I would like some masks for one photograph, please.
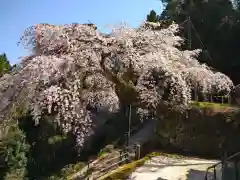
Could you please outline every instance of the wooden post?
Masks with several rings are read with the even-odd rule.
[[[194,90],[194,100],[197,101],[198,101],[198,89],[196,84],[195,83]]]
[[[132,107],[130,103],[129,108],[128,121],[128,126],[127,139],[127,146],[129,146],[129,144],[131,133],[131,109]]]
[[[140,144],[136,144],[136,152],[135,156],[136,160],[139,160],[140,158]]]
[[[230,94],[229,96],[228,94],[228,104],[231,104],[232,103],[231,98]]]

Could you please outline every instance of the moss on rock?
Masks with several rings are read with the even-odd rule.
[[[226,151],[230,154],[240,150],[240,145],[238,142],[240,135],[240,130],[239,126],[240,122],[240,108],[232,106],[228,104],[223,104],[200,102],[193,102],[190,108],[185,112],[181,114],[172,112],[166,112],[163,119],[157,123],[157,132],[155,144],[160,144],[165,148],[171,147],[179,150],[183,152],[187,152],[203,156],[211,156],[217,157],[221,156],[223,151]]]

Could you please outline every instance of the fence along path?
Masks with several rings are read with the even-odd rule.
[[[136,152],[136,146],[132,146],[134,147],[127,147],[126,146],[125,151],[115,151],[115,152],[104,155],[102,156],[105,156],[94,161],[90,161],[88,165],[83,168],[82,170],[75,174],[70,177],[66,178],[69,180],[77,180],[75,179],[82,180],[93,180],[97,179],[102,176],[108,173],[109,171],[114,169],[126,163],[127,163],[136,158],[140,156],[138,155],[137,157],[136,153],[132,153],[135,152]],[[140,150],[138,151],[139,153],[140,151]]]

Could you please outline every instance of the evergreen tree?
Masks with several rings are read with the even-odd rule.
[[[4,75],[5,73],[9,73],[11,69],[10,63],[9,62],[5,53],[4,53],[0,55],[0,77]]]
[[[151,10],[149,14],[148,16],[147,14],[147,21],[150,22],[155,22],[159,21],[159,17],[160,18],[158,14],[157,16],[157,13],[153,10]]]
[[[189,15],[191,20],[190,28],[191,32],[191,49],[199,49],[197,48],[204,49],[199,59],[201,62],[206,63],[215,69],[224,73],[231,77],[235,84],[239,84],[240,80],[238,70],[240,67],[240,54],[239,50],[240,42],[240,36],[239,32],[240,28],[240,22],[239,24],[240,15],[239,4],[238,0],[234,1],[226,0],[203,0],[199,1],[191,0],[182,0],[184,1],[176,0],[161,0],[165,8],[161,14],[159,19],[163,20],[174,21],[179,24],[182,28],[181,35],[186,41],[182,48],[185,49],[189,49],[188,41],[189,37],[189,27],[187,22]],[[148,16],[147,20],[150,18]]]

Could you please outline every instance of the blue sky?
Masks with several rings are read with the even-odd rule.
[[[39,23],[61,24],[76,23],[84,23],[91,22],[97,25],[98,28],[102,31],[106,31],[106,25],[111,24],[116,24],[121,22],[125,22],[133,27],[137,27],[146,17],[150,10],[154,9],[158,13],[160,13],[162,8],[160,0],[94,0],[0,0],[0,21],[1,25],[0,32],[0,53],[6,52],[11,63],[15,63],[19,62],[19,57],[28,54],[22,47],[16,46],[24,30],[32,25]]]

